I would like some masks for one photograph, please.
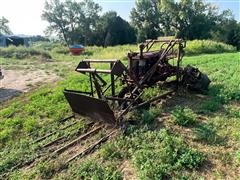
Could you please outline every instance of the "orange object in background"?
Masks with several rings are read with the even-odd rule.
[[[84,46],[80,45],[72,45],[72,47],[71,45],[69,49],[72,55],[79,55],[85,50]]]

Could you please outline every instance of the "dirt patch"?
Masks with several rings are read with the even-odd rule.
[[[132,165],[128,160],[124,160],[120,168],[120,169],[123,174],[123,179],[126,180],[136,180],[137,178],[136,174],[136,170],[132,167]]]
[[[34,71],[12,70],[3,70],[3,73],[4,77],[0,82],[0,102],[2,102],[11,98],[17,96],[22,93],[27,92],[36,87],[42,84],[47,83],[53,82],[59,79],[58,75],[46,73],[45,71],[41,70]]]

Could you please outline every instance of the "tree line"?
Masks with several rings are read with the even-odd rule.
[[[131,20],[132,24],[136,31],[137,37],[137,41],[139,42],[149,38],[156,38],[160,36],[167,36],[172,35],[178,38],[181,38],[189,40],[198,39],[210,39],[227,43],[236,46],[240,49],[240,23],[235,20],[231,10],[225,10],[222,12],[220,12],[216,5],[210,3],[206,3],[202,0],[181,0],[177,1],[173,0],[137,0],[135,6],[131,12]]]
[[[52,0],[47,2],[46,0],[44,10],[42,15],[42,19],[48,21],[49,25],[46,31],[47,34],[55,33],[56,34],[69,45],[70,44],[80,43],[86,45],[90,45],[107,46],[121,44],[134,43],[136,39],[134,28],[126,21],[119,16],[118,16],[116,12],[112,11],[107,12],[101,16],[100,14],[102,9],[99,5],[92,0],[86,0],[78,2],[71,0],[67,0],[63,2],[59,0]]]
[[[42,15],[42,19],[47,21],[49,24],[45,32],[48,35],[57,35],[59,39],[63,41],[68,45],[75,44],[77,43],[86,45],[109,46],[135,43],[136,42],[141,42],[147,39],[155,39],[161,36],[174,36],[177,38],[182,38],[187,40],[200,39],[209,39],[226,43],[238,47],[240,50],[240,23],[235,20],[231,10],[225,10],[222,12],[213,4],[207,3],[203,0],[136,0],[135,7],[131,10],[130,23],[120,17],[116,12],[110,11],[102,14],[102,7],[93,0],[85,0],[78,2],[74,0],[46,0]],[[0,20],[0,34],[12,33],[7,25],[9,21],[3,17]]]
[[[220,12],[219,10],[214,4],[206,3],[202,0],[136,0],[135,7],[131,10],[130,23],[124,20],[113,11],[109,11],[102,15],[100,15],[102,8],[92,0],[86,0],[79,2],[72,0],[67,0],[63,2],[59,0],[51,0],[45,2],[45,8],[42,15],[43,19],[49,22],[49,25],[46,32],[51,34],[53,32],[55,33],[68,44],[79,43],[87,45],[112,46],[112,45],[132,43],[137,42],[141,42],[147,39],[155,39],[161,36],[174,36],[178,38],[182,38],[187,40],[200,39],[211,39],[227,43],[236,46],[240,49],[240,24],[235,20],[231,11],[227,10]]]

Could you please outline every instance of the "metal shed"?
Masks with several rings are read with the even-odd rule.
[[[0,47],[7,47],[11,45],[18,46],[23,45],[21,46],[29,47],[28,38],[23,36],[13,35],[0,35]]]

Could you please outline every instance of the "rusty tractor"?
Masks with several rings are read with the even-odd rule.
[[[189,65],[184,68],[180,66],[184,55],[184,49],[186,46],[186,41],[179,39],[175,39],[173,40],[148,40],[139,45],[139,52],[130,52],[127,54],[128,60],[128,65],[126,65],[121,61],[116,59],[110,60],[98,60],[88,59],[80,61],[75,71],[80,73],[88,77],[89,85],[89,91],[64,90],[64,94],[74,113],[83,116],[90,118],[92,120],[104,122],[111,124],[121,125],[124,121],[124,117],[128,112],[138,108],[145,107],[151,103],[169,95],[176,91],[181,86],[193,90],[207,90],[210,83],[210,81],[207,75],[202,73],[196,68]],[[142,99],[145,89],[159,85],[156,87],[161,87],[164,83],[173,84],[172,88],[165,93],[146,100]],[[108,64],[109,69],[103,68],[104,69],[95,68],[93,67],[97,64]],[[106,75],[109,75],[109,81],[106,80]]]

